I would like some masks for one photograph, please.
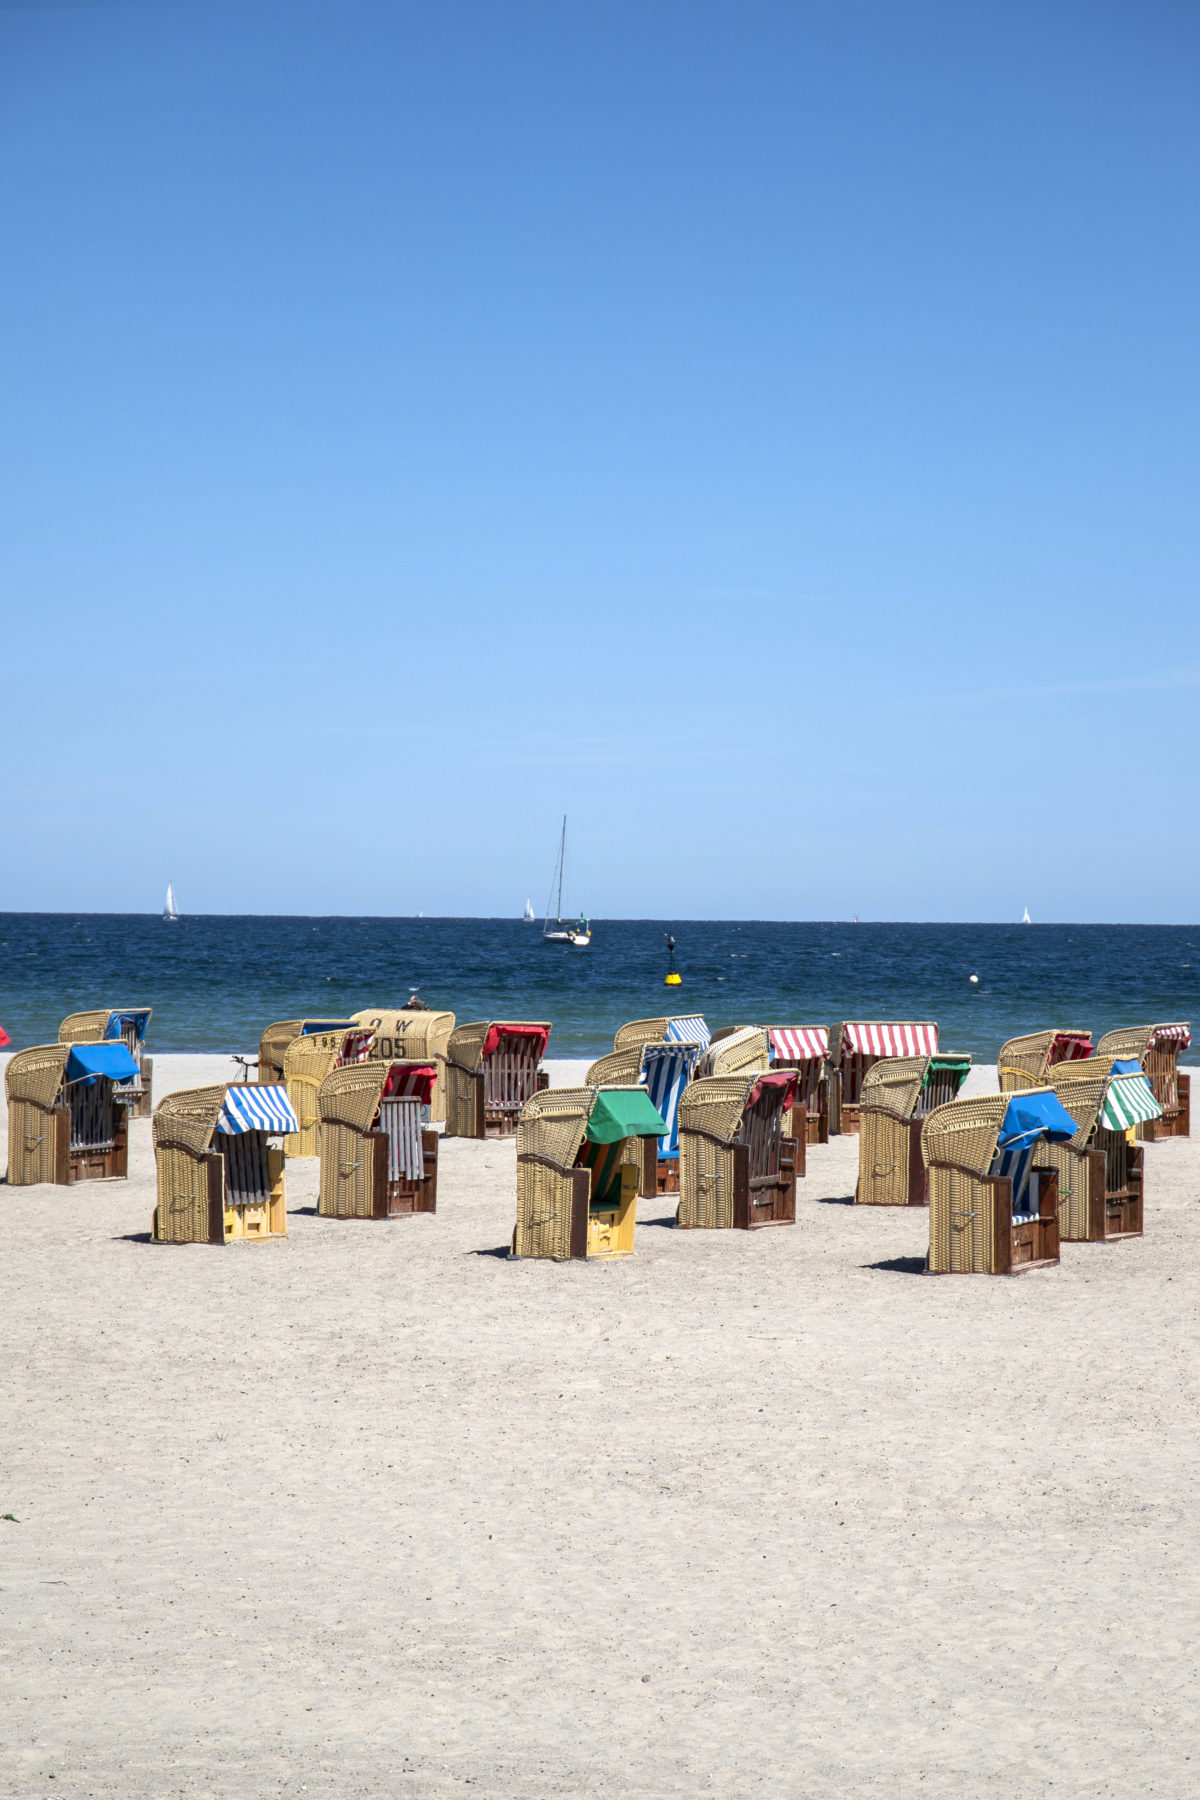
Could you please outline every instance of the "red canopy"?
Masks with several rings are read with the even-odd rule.
[[[414,1098],[422,1105],[429,1105],[434,1084],[437,1078],[436,1068],[431,1065],[399,1063],[390,1065],[380,1098]]]
[[[784,1089],[780,1102],[781,1110],[787,1110],[794,1102],[799,1074],[795,1071],[764,1074],[759,1077],[746,1102],[747,1107],[755,1105],[765,1089]]]
[[[11,1039],[2,1026],[0,1026],[0,1048],[10,1043]]]
[[[493,1053],[497,1047],[502,1036],[511,1036],[536,1040],[536,1054],[539,1059],[544,1052],[550,1030],[550,1026],[538,1024],[501,1022],[490,1025],[483,1044],[481,1055],[485,1057]]]

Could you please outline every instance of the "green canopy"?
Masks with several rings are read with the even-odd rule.
[[[587,1141],[602,1144],[614,1143],[632,1136],[663,1136],[669,1128],[642,1088],[604,1089],[599,1092],[591,1110],[586,1129]]]
[[[922,1087],[927,1087],[935,1073],[949,1071],[953,1071],[959,1074],[960,1086],[971,1070],[972,1059],[970,1054],[945,1054],[939,1053],[931,1056]]]

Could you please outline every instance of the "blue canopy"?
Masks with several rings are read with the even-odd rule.
[[[114,1043],[104,1043],[72,1046],[66,1064],[66,1078],[68,1082],[82,1081],[88,1085],[103,1077],[116,1082],[124,1082],[139,1076],[139,1067],[125,1044],[119,1041]]]
[[[152,1008],[113,1012],[110,1018],[105,1034],[106,1041],[120,1039],[126,1026],[131,1024],[135,1029],[138,1042],[144,1039]]]
[[[1114,1075],[1143,1074],[1141,1063],[1136,1059],[1115,1059],[1113,1063],[1111,1073]]]
[[[324,1021],[309,1020],[302,1023],[300,1035],[312,1035],[345,1027],[349,1029],[353,1028],[353,1022],[348,1022],[344,1020]]]
[[[1014,1094],[1003,1117],[998,1138],[998,1149],[1027,1146],[1044,1136],[1054,1143],[1072,1139],[1080,1129],[1054,1093],[1033,1091]]]

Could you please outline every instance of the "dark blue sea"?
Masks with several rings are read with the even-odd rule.
[[[148,1004],[155,1010],[147,1044],[160,1052],[229,1051],[255,1045],[263,1025],[278,1017],[344,1015],[364,1006],[402,1006],[414,986],[429,1006],[454,1011],[460,1021],[509,1017],[552,1020],[550,1056],[592,1056],[610,1048],[614,1030],[623,1020],[675,1011],[702,1011],[710,1024],[826,1025],[843,1018],[936,1019],[943,1046],[993,1061],[1001,1042],[1020,1031],[1076,1025],[1100,1032],[1120,1024],[1200,1019],[1200,927],[1134,926],[882,924],[616,920],[594,921],[592,947],[578,951],[543,944],[540,924],[488,919],[186,916],[174,925],[144,915],[0,914],[0,1020],[17,1048],[55,1040],[60,1020],[73,1010]],[[667,931],[674,933],[683,988],[664,987]]]

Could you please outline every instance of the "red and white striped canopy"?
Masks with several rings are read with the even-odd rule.
[[[1094,1046],[1089,1035],[1085,1033],[1068,1033],[1058,1033],[1052,1046],[1051,1066],[1068,1061],[1088,1059],[1093,1055]]]
[[[1189,1025],[1184,1023],[1157,1025],[1150,1043],[1154,1046],[1177,1042],[1182,1050],[1188,1048],[1191,1043],[1191,1035]]]
[[[391,1063],[382,1091],[381,1098],[414,1098],[424,1105],[429,1105],[433,1087],[437,1078],[435,1066],[418,1063]]]
[[[842,1040],[842,1053],[856,1053],[887,1057],[923,1055],[936,1053],[938,1046],[938,1026],[931,1022],[844,1022]]]
[[[804,1028],[770,1028],[769,1039],[776,1058],[791,1061],[799,1061],[824,1058],[828,1051],[828,1030],[824,1027],[808,1027]]]
[[[369,1058],[375,1035],[373,1028],[347,1033],[343,1043],[340,1059],[342,1065],[361,1063]]]

